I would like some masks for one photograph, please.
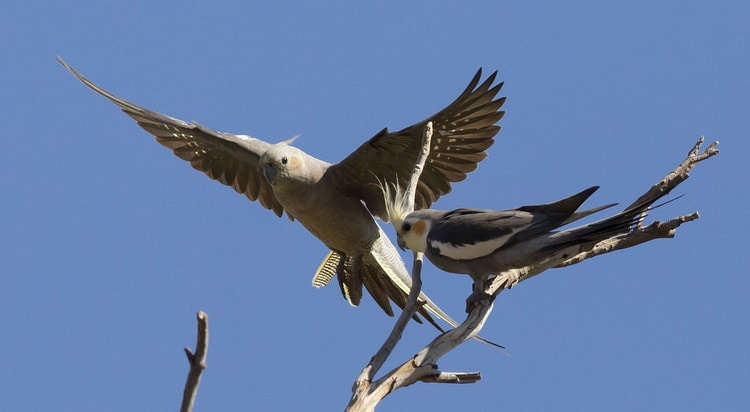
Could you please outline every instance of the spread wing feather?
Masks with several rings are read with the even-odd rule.
[[[240,136],[213,130],[194,122],[187,122],[149,110],[129,102],[107,91],[90,81],[58,57],[59,62],[84,84],[120,107],[122,111],[134,119],[139,126],[154,136],[157,142],[173,151],[176,156],[190,163],[192,167],[204,173],[209,177],[231,187],[252,201],[258,201],[264,207],[271,210],[278,216],[283,215],[284,209],[275,197],[270,186],[262,176],[259,161],[260,157],[272,144],[247,136]]]
[[[503,84],[494,84],[497,72],[493,73],[480,84],[481,68],[464,91],[447,107],[423,121],[396,132],[390,132],[385,128],[343,160],[329,169],[330,177],[339,190],[363,200],[371,212],[382,219],[387,219],[383,198],[378,185],[378,180],[392,184],[397,182],[404,187],[421,148],[424,127],[429,121],[433,121],[433,135],[430,153],[420,180],[416,196],[416,209],[427,208],[441,196],[451,191],[451,183],[462,181],[487,155],[485,151],[494,143],[494,137],[501,129],[496,124],[506,112],[500,110],[506,99],[496,97]]]

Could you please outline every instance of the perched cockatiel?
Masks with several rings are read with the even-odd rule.
[[[434,134],[432,148],[425,170],[420,179],[416,202],[419,207],[428,207],[441,196],[451,191],[451,183],[463,181],[484,157],[500,128],[496,124],[505,114],[500,110],[506,98],[495,98],[503,83],[493,85],[497,71],[480,83],[481,69],[477,72],[464,92],[447,107],[422,122],[395,132],[383,129],[339,163],[329,163],[311,156],[291,145],[291,141],[273,144],[248,136],[224,133],[148,110],[120,98],[97,86],[58,58],[59,62],[83,83],[118,106],[161,144],[199,171],[245,195],[280,216],[285,212],[290,219],[297,220],[331,250],[312,279],[315,286],[325,286],[335,275],[346,299],[355,306],[360,303],[363,285],[387,315],[393,315],[389,299],[402,308],[411,285],[411,278],[396,249],[376,222],[374,217],[386,218],[384,200],[376,183],[403,184],[397,176],[407,176],[421,149],[423,129],[428,122],[433,121]],[[455,326],[455,322],[423,293],[419,313],[440,329],[431,317],[431,313]]]
[[[522,267],[541,262],[559,252],[574,245],[600,241],[616,235],[629,232],[656,199],[627,209],[608,218],[589,224],[561,231],[556,229],[615,204],[611,204],[578,212],[577,210],[599,187],[592,187],[572,196],[549,204],[525,206],[509,210],[484,210],[463,208],[450,211],[426,209],[405,213],[403,206],[407,204],[403,193],[397,187],[394,193],[384,185],[383,190],[387,202],[389,218],[397,232],[397,240],[400,247],[423,253],[437,267],[447,272],[470,275],[475,283],[474,292],[467,301],[467,309],[473,301],[481,297],[477,291],[482,290],[487,279],[505,270]]]

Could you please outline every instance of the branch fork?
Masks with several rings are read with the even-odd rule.
[[[391,392],[419,381],[433,383],[474,383],[481,379],[481,372],[441,372],[436,363],[440,358],[473,336],[479,333],[492,310],[494,299],[504,290],[512,287],[551,268],[570,266],[600,255],[631,247],[656,239],[674,237],[678,227],[699,218],[699,214],[696,212],[676,217],[665,222],[657,221],[646,226],[638,225],[633,231],[596,242],[572,246],[543,261],[528,266],[511,269],[499,273],[484,285],[484,292],[489,298],[478,301],[462,324],[439,335],[413,357],[375,381],[375,376],[398,342],[409,320],[417,310],[417,298],[421,289],[421,272],[423,257],[421,253],[415,253],[412,273],[413,281],[407,302],[389,337],[356,379],[347,411],[374,411],[378,403]],[[651,187],[628,207],[646,202],[664,196],[689,177],[689,172],[699,163],[719,153],[718,142],[714,142],[701,152],[704,139],[701,135],[682,163]],[[406,192],[409,200],[408,211],[414,211],[414,198],[420,174],[428,155],[433,131],[431,122],[426,125],[423,136],[423,147],[413,171]]]
[[[198,332],[195,354],[188,348],[183,348],[190,366],[188,375],[183,393],[183,398],[180,410],[182,412],[188,412],[192,411],[200,382],[201,374],[206,367],[206,359],[207,355],[209,334],[208,329],[208,316],[204,311],[197,312]]]

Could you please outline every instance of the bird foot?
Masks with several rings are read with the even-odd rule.
[[[478,303],[484,300],[488,300],[491,302],[494,298],[493,296],[483,291],[474,291],[466,300],[466,313],[470,313]]]

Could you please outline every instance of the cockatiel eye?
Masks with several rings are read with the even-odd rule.
[[[402,228],[403,231],[406,232],[410,231],[412,226],[410,223],[403,223]]]
[[[327,285],[336,273],[344,297],[351,305],[358,306],[365,288],[385,312],[392,316],[392,303],[402,306],[411,284],[409,273],[387,236],[362,238],[363,231],[370,232],[376,224],[373,217],[385,217],[389,198],[380,203],[376,184],[387,187],[397,184],[413,166],[425,127],[431,121],[436,135],[429,156],[430,167],[426,168],[420,178],[420,197],[433,201],[450,191],[450,185],[463,179],[485,156],[500,128],[495,125],[503,116],[504,97],[497,98],[503,82],[496,83],[496,71],[482,81],[481,68],[457,98],[436,115],[394,133],[384,129],[340,162],[330,163],[313,157],[290,145],[296,137],[274,144],[248,136],[221,132],[145,109],[111,94],[88,80],[58,57],[59,62],[89,88],[116,104],[161,144],[199,171],[255,201],[280,216],[285,212],[292,220],[296,220],[332,249],[314,275],[313,284],[318,287]],[[404,226],[405,213],[398,213],[390,220],[410,238],[421,240],[427,223],[414,217]],[[424,305],[418,308],[419,314],[442,331],[432,316],[440,318],[452,325],[458,324],[424,295]],[[347,222],[331,222],[332,210],[340,215],[353,217]],[[427,206],[421,199],[415,206],[421,208]],[[395,150],[404,155],[392,156]]]

